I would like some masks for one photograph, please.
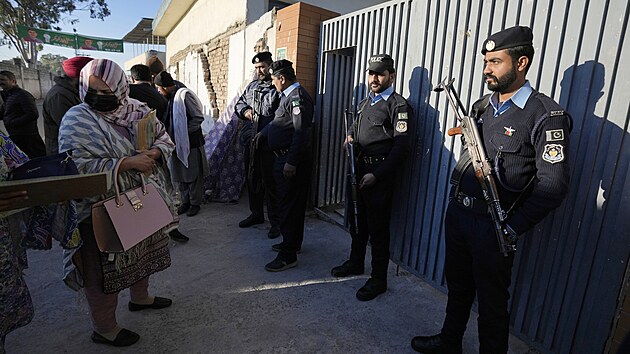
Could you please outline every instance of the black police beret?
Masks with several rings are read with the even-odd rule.
[[[394,66],[394,61],[390,55],[386,54],[378,54],[370,57],[368,61],[368,71],[373,71],[379,73],[386,71],[393,72],[395,71]]]
[[[292,62],[288,60],[284,59],[273,62],[270,66],[269,69],[269,73],[274,76],[277,76],[281,74],[293,72]]]
[[[175,85],[174,81],[172,77],[169,73],[165,71],[162,71],[156,75],[154,79],[154,84],[158,86],[164,87],[168,87],[173,86]]]
[[[496,33],[487,38],[482,45],[481,53],[485,55],[486,53],[515,47],[533,44],[533,36],[532,31],[529,27],[521,26],[515,26]]]
[[[266,51],[264,52],[260,52],[255,55],[252,59],[252,64],[255,64],[261,62],[265,62],[270,63],[274,60],[272,60],[272,55],[270,52]]]

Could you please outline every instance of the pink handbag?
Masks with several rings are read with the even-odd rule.
[[[153,184],[146,184],[143,173],[138,173],[142,182],[140,186],[132,188],[121,193],[118,184],[118,172],[120,165],[125,158],[121,158],[115,167],[113,175],[115,191],[115,195],[92,205],[92,221],[95,238],[100,251],[108,253],[117,253],[126,251],[166,226],[173,222],[173,217],[168,206]]]

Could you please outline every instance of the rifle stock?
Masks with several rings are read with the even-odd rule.
[[[476,178],[479,182],[493,222],[499,245],[500,251],[505,257],[510,252],[516,249],[509,239],[509,233],[506,228],[505,222],[507,215],[500,203],[499,194],[490,160],[487,158],[481,137],[478,130],[476,119],[468,116],[455,90],[452,86],[454,79],[449,80],[445,79],[433,90],[439,92],[444,91],[451,106],[455,113],[456,118],[460,124],[459,126],[448,130],[448,136],[459,135],[463,135],[464,139],[464,145],[470,155]]]
[[[356,170],[354,144],[351,142],[346,145],[347,157],[348,157],[349,169],[348,174],[350,181],[350,199],[351,205],[353,209],[354,223],[354,230],[356,235],[358,231],[358,185]],[[346,109],[345,112],[345,124],[346,140],[348,136],[348,120],[352,125],[354,121],[354,113]]]

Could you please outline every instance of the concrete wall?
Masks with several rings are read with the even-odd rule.
[[[240,87],[244,81],[251,81],[253,73],[253,65],[251,61],[252,57],[259,51],[269,51],[273,53],[276,46],[275,14],[272,10],[261,16],[259,19],[249,25],[242,31],[236,33],[231,36],[229,42],[229,68],[227,97],[231,99],[234,96],[240,91]]]
[[[168,60],[177,53],[185,49],[189,46],[193,46],[207,41],[225,32],[228,28],[241,23],[245,23],[246,18],[247,0],[213,1],[206,1],[202,0],[196,2],[173,29],[166,38],[166,56]]]
[[[37,99],[43,99],[47,93],[54,84],[53,78],[53,74],[45,70],[30,69],[23,66],[18,66],[5,62],[0,62],[0,71],[5,70],[13,72],[16,77],[19,86],[32,94]]]

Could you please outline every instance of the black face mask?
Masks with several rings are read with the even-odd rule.
[[[84,102],[97,111],[104,112],[109,112],[115,110],[119,105],[118,98],[114,95],[98,95],[91,92],[87,92],[84,98]]]

